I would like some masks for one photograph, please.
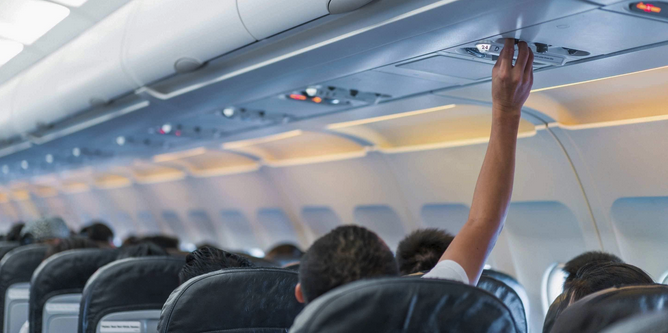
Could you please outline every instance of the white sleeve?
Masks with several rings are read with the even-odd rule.
[[[451,280],[468,284],[470,283],[469,279],[464,269],[457,262],[450,260],[445,260],[440,262],[430,271],[421,277],[423,278]]]

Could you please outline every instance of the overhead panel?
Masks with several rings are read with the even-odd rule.
[[[190,174],[196,177],[206,177],[245,172],[256,170],[259,168],[259,164],[254,160],[245,156],[233,153],[220,151],[201,149],[196,149],[180,153],[180,155],[172,154],[159,155],[154,157],[154,161],[164,165],[181,167],[187,169]]]
[[[186,176],[185,172],[175,168],[141,161],[135,161],[132,166],[129,167],[127,171],[129,171],[138,183],[147,184],[179,180],[185,178]]]
[[[237,0],[239,12],[242,20],[245,26],[252,35],[257,39],[263,39],[281,32],[298,26],[315,19],[329,14],[328,7],[329,0],[289,0],[285,1],[267,0]]]
[[[113,99],[138,87],[123,70],[120,57],[124,26],[134,6],[132,2],[117,11],[88,31],[25,72],[15,93],[13,108],[13,120],[16,130],[21,133],[31,132],[89,108],[105,104]]]
[[[193,1],[171,0],[145,0],[138,3],[137,9],[125,30],[125,40],[123,50],[124,62],[130,73],[139,85],[145,85],[172,74],[194,70],[200,65],[209,60],[254,42],[256,41],[245,28],[239,16],[236,1],[205,0]]]

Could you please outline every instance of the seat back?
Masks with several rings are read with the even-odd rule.
[[[642,285],[607,289],[588,296],[568,306],[556,320],[551,332],[555,333],[570,332],[579,332],[583,333],[598,332],[612,325],[634,316],[663,311],[668,301],[668,285]]]
[[[528,321],[526,315],[526,308],[521,298],[516,291],[505,283],[491,276],[483,275],[480,279],[477,287],[482,289],[494,295],[508,307],[512,314],[519,332],[524,333],[528,332]]]
[[[99,269],[88,281],[84,289],[79,312],[79,333],[120,332],[155,332],[161,309],[172,291],[179,286],[178,274],[184,264],[184,260],[180,258],[168,257],[145,257],[141,258],[132,258],[115,261]]]
[[[19,247],[10,251],[4,256],[0,262],[0,307],[2,307],[2,314],[0,321],[4,333],[18,333],[21,327],[28,319],[28,313],[30,286],[31,277],[34,271],[44,259],[47,247],[42,245],[29,245]]]
[[[544,321],[543,330],[544,333],[550,333],[557,319],[560,315],[568,306],[570,302],[570,295],[567,293],[563,293],[558,296],[550,306],[547,313]]]
[[[633,317],[611,326],[603,331],[603,333],[668,333],[668,311],[662,311]]]
[[[531,321],[529,317],[530,311],[530,303],[528,295],[524,286],[520,283],[513,277],[505,273],[498,271],[489,269],[483,271],[483,276],[487,276],[493,278],[502,282],[514,290],[516,294],[520,297],[525,310],[525,317],[527,322]]]
[[[303,305],[298,303],[294,295],[294,290],[298,280],[298,273],[289,270],[276,268],[252,268],[248,269],[231,269],[218,271],[192,278],[174,291],[164,306],[161,316],[159,328],[159,333],[185,333],[222,332],[249,333],[254,332],[271,333],[286,332],[292,324],[298,313],[303,309]]]
[[[29,333],[41,333],[76,332],[78,325],[78,318],[81,294],[88,279],[101,267],[113,261],[117,255],[117,250],[85,249],[79,249],[62,252],[52,256],[40,264],[33,274],[31,282],[29,313]]]
[[[500,300],[484,290],[457,282],[445,280],[425,279],[387,278],[354,282],[331,291],[310,303],[297,318],[290,333],[377,332],[519,332],[510,311]]]
[[[10,251],[18,247],[19,245],[19,243],[15,242],[10,242],[0,241],[0,259],[1,259]]]

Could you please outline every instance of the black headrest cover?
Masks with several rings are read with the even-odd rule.
[[[46,252],[47,246],[41,245],[29,245],[22,246],[12,250],[4,256],[0,262],[0,315],[0,327],[4,326],[4,314],[5,296],[8,288],[12,285],[18,283],[26,283],[30,282],[33,273],[43,260]]]
[[[552,330],[553,333],[570,332],[598,332],[609,326],[632,316],[659,311],[663,310],[668,302],[668,285],[643,285],[609,289],[590,295],[572,304],[566,309],[561,314],[557,319]]]
[[[519,333],[526,333],[528,330],[528,326],[524,304],[522,300],[513,288],[512,288],[505,283],[493,277],[482,275],[477,286],[477,287],[487,291],[494,295],[504,303],[511,312],[517,327]]]
[[[291,333],[378,332],[518,332],[510,311],[500,300],[484,290],[452,281],[431,279],[386,278],[382,279],[358,281],[333,290],[310,303],[298,317],[290,331]]]
[[[88,281],[84,289],[79,315],[79,333],[95,333],[98,323],[105,315],[118,312],[161,309],[170,294],[179,284],[178,274],[184,264],[184,260],[180,258],[155,257],[131,258],[115,261],[99,269]]]
[[[661,312],[656,312],[632,317],[621,322],[611,326],[604,331],[604,333],[668,333],[668,311],[663,311]]]
[[[94,274],[97,269],[113,261],[117,255],[117,251],[113,250],[89,249],[81,249],[67,251],[54,255],[42,262],[32,275],[29,312],[29,333],[41,333],[44,306],[48,299],[60,295],[82,293],[87,280]]]
[[[563,293],[558,296],[550,306],[546,315],[543,327],[543,333],[549,333],[554,325],[557,319],[561,314],[568,306],[570,302],[570,293]]]
[[[298,303],[294,295],[294,290],[298,280],[297,272],[276,268],[245,268],[241,269],[230,269],[213,272],[193,278],[174,291],[162,310],[158,333],[232,332],[239,333],[244,332],[286,332],[298,314],[303,308],[302,304]]]

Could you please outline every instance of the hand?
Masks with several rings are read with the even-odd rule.
[[[529,96],[533,82],[533,64],[534,56],[532,51],[525,42],[518,43],[519,53],[514,67],[512,64],[514,52],[514,39],[506,39],[504,48],[500,54],[496,64],[493,69],[492,80],[492,86],[493,112],[495,117],[515,116],[519,119],[521,113],[521,109]]]

